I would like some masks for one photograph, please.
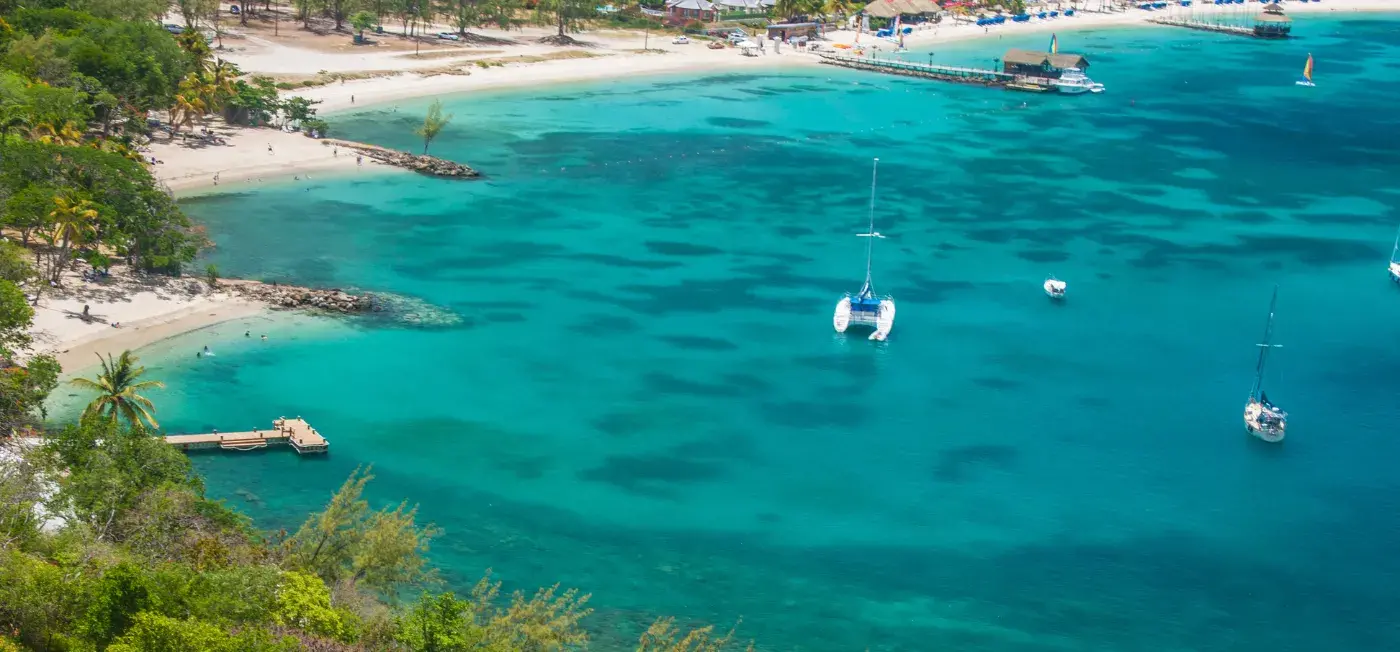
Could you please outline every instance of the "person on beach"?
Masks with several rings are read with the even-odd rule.
[[[352,104],[355,102],[354,96],[353,93],[350,97],[350,100]]]
[[[358,155],[357,155],[356,159],[357,163],[357,166],[361,166],[362,168],[363,162],[363,157]]]
[[[268,152],[271,156],[274,153],[273,148],[271,143],[269,143],[268,146]]]
[[[334,147],[333,148],[333,156],[338,157],[338,148]]]

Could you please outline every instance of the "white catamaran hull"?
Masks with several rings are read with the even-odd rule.
[[[844,333],[850,325],[851,315],[851,301],[847,296],[840,300],[836,306],[833,318],[833,324],[835,332],[840,333]]]
[[[868,339],[874,341],[885,341],[893,327],[895,312],[895,303],[889,299],[885,299],[880,302],[880,308],[875,325],[875,331],[870,335]]]
[[[1390,262],[1388,269],[1389,277],[1394,282],[1400,282],[1400,262]]]

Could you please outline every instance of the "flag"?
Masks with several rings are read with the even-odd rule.
[[[1049,52],[1052,54],[1058,54],[1058,43],[1057,36],[1052,33],[1052,38],[1050,44]]]

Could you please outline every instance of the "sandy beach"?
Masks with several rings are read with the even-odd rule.
[[[226,292],[210,292],[207,283],[193,278],[171,279],[157,276],[135,277],[121,267],[114,267],[111,276],[99,282],[86,281],[74,274],[65,278],[64,287],[46,289],[35,309],[32,353],[52,353],[66,370],[74,370],[96,364],[96,355],[117,354],[124,350],[134,350],[176,335],[228,320],[254,315],[266,309],[264,305]],[[86,306],[91,319],[81,318]]]

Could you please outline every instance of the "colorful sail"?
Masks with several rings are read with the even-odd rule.
[[[1314,64],[1313,57],[1310,52],[1304,68],[1303,75],[1304,79],[1310,82],[1312,81],[1313,66]]]
[[[1049,51],[1052,54],[1058,54],[1058,42],[1057,37],[1053,32],[1050,44]]]

